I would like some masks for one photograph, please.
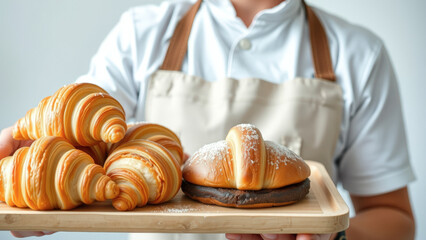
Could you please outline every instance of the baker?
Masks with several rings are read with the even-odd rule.
[[[223,139],[230,128],[239,123],[251,123],[258,127],[265,138],[287,146],[305,159],[315,160],[324,164],[335,182],[340,182],[350,194],[356,212],[346,233],[349,239],[410,239],[414,237],[414,222],[407,187],[414,177],[409,160],[396,78],[383,42],[372,33],[318,9],[307,6],[303,0],[202,0],[195,2],[167,2],[160,5],[133,8],[124,13],[119,23],[107,37],[94,57],[88,74],[79,78],[78,82],[91,82],[99,85],[120,101],[129,118],[163,124],[176,132],[180,137],[187,152],[192,153],[205,144]],[[326,235],[305,234],[293,235],[252,235],[226,234],[227,239],[333,239],[338,234]],[[226,235],[159,235],[155,234],[139,236],[132,233],[131,239],[223,239]],[[0,144],[0,158],[13,152],[21,142],[14,142],[10,137],[10,128],[2,132]],[[14,232],[17,237],[44,233],[38,232]]]

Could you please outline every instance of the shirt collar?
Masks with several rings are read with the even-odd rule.
[[[253,22],[258,21],[283,21],[286,19],[290,19],[295,16],[302,5],[301,0],[287,0],[272,8],[263,10],[258,13],[254,18]],[[232,18],[236,18],[236,13],[234,8],[230,0],[204,0],[205,4],[206,2],[209,7],[211,7],[215,14],[219,14],[225,17]]]

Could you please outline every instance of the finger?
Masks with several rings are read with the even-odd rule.
[[[292,234],[261,234],[261,235],[264,240],[294,240],[296,239],[296,235]]]
[[[230,240],[263,240],[261,236],[258,234],[225,234],[225,237]]]
[[[186,153],[184,153],[183,159],[183,163],[184,163],[189,159],[190,155]]]
[[[12,155],[15,149],[14,148],[14,140],[12,136],[12,127],[8,127],[10,128],[3,129],[0,134],[0,159],[2,159],[5,157]]]
[[[11,233],[14,237],[21,238],[35,236],[39,237],[40,236],[50,235],[56,232],[52,231],[11,231]]]
[[[296,238],[296,240],[320,240],[319,235],[315,234],[298,234]]]
[[[19,146],[18,148],[24,147],[28,147],[32,145],[31,144],[35,141],[33,140],[20,140],[19,142]]]
[[[14,237],[19,238],[29,237],[34,236],[43,236],[46,234],[41,231],[11,231],[11,233]]]
[[[331,238],[331,234],[298,234],[296,240],[329,240]]]
[[[4,158],[5,157],[13,155],[13,154],[18,148],[30,146],[32,144],[33,140],[15,140],[13,137],[13,125],[12,127],[6,128],[1,131],[0,136],[0,160]]]

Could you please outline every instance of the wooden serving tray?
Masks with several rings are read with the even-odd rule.
[[[0,230],[39,230],[62,231],[97,232],[147,232],[182,233],[329,233],[341,231],[347,228],[349,224],[349,209],[341,197],[323,166],[319,163],[307,161],[312,171],[310,178],[311,182],[311,189],[306,198],[295,204],[279,207],[256,209],[235,209],[203,204],[189,199],[181,192],[170,202],[159,205],[151,205],[126,212],[121,212],[114,209],[110,202],[101,202],[67,211],[38,211],[9,207],[4,202],[0,202]]]

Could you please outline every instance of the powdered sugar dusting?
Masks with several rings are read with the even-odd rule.
[[[104,98],[104,97],[108,95],[108,94],[103,93],[101,92],[97,92],[99,93],[94,93],[95,96],[100,96]]]
[[[250,124],[240,124],[236,126],[239,130],[240,131],[245,133],[241,135],[241,140],[243,148],[242,156],[245,161],[249,161],[251,164],[255,164],[257,162],[256,159],[256,155],[252,154],[255,153],[259,151],[258,146],[259,141],[261,137],[258,132],[256,127],[254,125]]]
[[[186,164],[189,166],[193,164],[203,164],[207,166],[207,164],[213,161],[218,161],[218,160],[226,158],[226,155],[229,150],[229,146],[227,142],[228,141],[223,140],[217,142],[205,145],[201,148],[192,156],[187,160]]]
[[[265,144],[266,150],[269,156],[269,160],[268,164],[273,165],[277,170],[282,165],[286,165],[290,163],[298,160],[302,160],[302,158],[292,151],[286,147],[275,143],[270,141],[265,141]]]
[[[127,123],[127,127],[129,128],[145,124],[149,124],[149,122],[145,121],[130,121]]]
[[[129,125],[133,125],[131,126],[137,125],[146,124],[150,122],[144,121],[131,121],[127,124]]]
[[[200,210],[198,209],[183,205],[176,208],[166,204],[167,205],[161,206],[157,206],[159,207],[154,208],[153,212],[164,213],[182,213],[195,212]]]
[[[254,125],[250,124],[240,124],[236,126],[241,132],[245,132],[248,134],[244,134],[242,140],[247,140],[249,141],[254,139],[257,140],[259,139],[259,136]]]
[[[239,124],[235,126],[237,127],[244,130],[247,129],[254,129],[256,128],[253,124],[245,123],[241,123],[243,124]]]
[[[194,211],[196,209],[191,209],[185,208],[181,209],[173,208],[167,208],[169,209],[164,209],[166,210],[162,212],[173,213],[182,213]]]

